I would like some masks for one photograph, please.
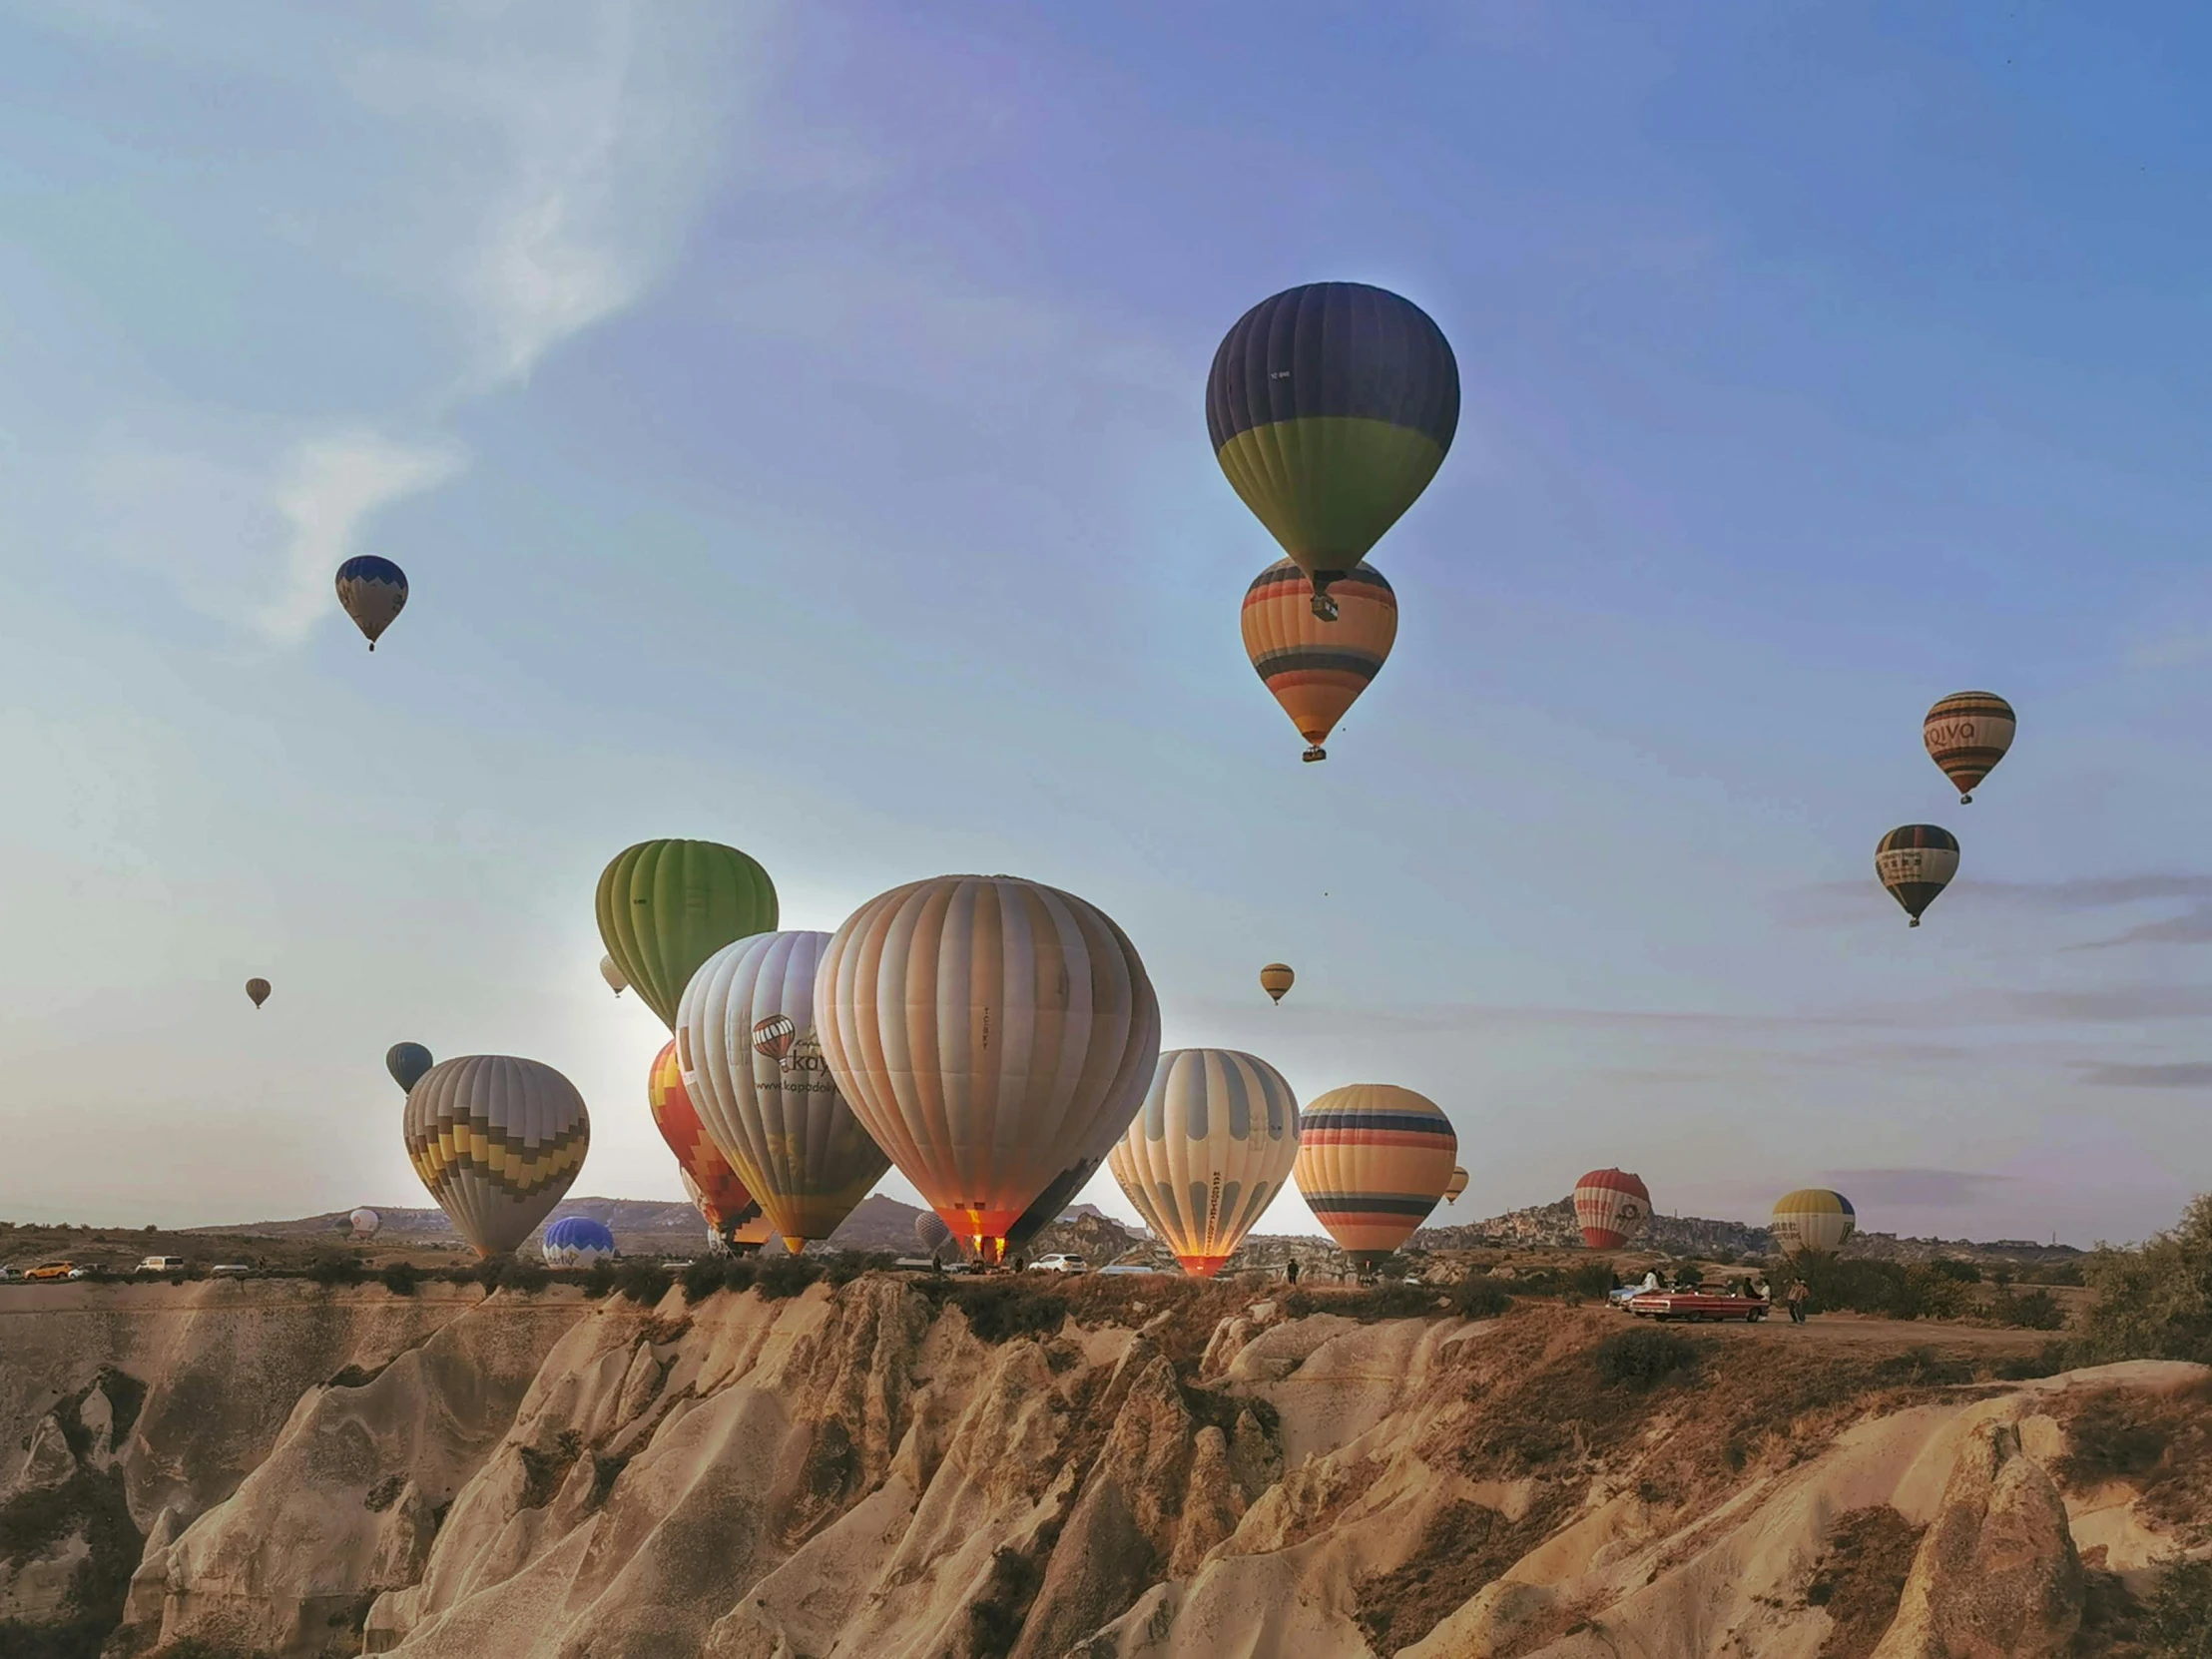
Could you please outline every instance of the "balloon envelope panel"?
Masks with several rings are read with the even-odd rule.
[[[1610,1168],[1586,1173],[1577,1181],[1573,1196],[1576,1218],[1586,1247],[1594,1249],[1621,1249],[1642,1230],[1651,1213],[1651,1197],[1640,1175]]]
[[[1109,1156],[1109,1166],[1126,1196],[1190,1274],[1208,1278],[1218,1273],[1278,1195],[1298,1157],[1298,1104],[1289,1083],[1267,1062],[1247,1053],[1223,1049],[1164,1050],[1144,1102]]]
[[[1456,1168],[1456,1134],[1444,1112],[1415,1091],[1389,1085],[1356,1084],[1333,1090],[1310,1103],[1302,1114],[1296,1179],[1307,1204],[1343,1249],[1358,1259],[1373,1261],[1397,1250],[1431,1212]]]
[[[1840,1250],[1857,1229],[1855,1209],[1844,1195],[1828,1189],[1803,1189],[1787,1195],[1776,1203],[1770,1223],[1775,1242],[1785,1255],[1794,1257],[1804,1253],[1833,1253]]]
[[[829,933],[794,930],[757,934],[719,950],[693,977],[678,1008],[677,1050],[703,1122],[792,1248],[830,1237],[890,1166],[831,1077],[824,1056],[815,1005],[816,976]]]
[[[433,1066],[408,1093],[403,1121],[407,1151],[419,1177],[461,1234],[483,1257],[509,1252],[522,1243],[565,1194],[584,1161],[590,1138],[588,1111],[574,1086],[554,1068],[532,1060],[507,1056],[461,1056]]]
[[[708,841],[664,839],[639,843],[618,854],[603,871],[596,894],[597,919],[605,948],[621,975],[673,1030],[682,992],[701,964],[733,940],[777,927],[778,903],[773,883],[760,863],[736,848]]]
[[[831,1076],[868,1133],[952,1228],[992,1261],[1019,1223],[1057,1209],[1052,1190],[1097,1167],[1133,1116],[1158,1058],[1160,1021],[1156,997],[1137,952],[1112,919],[1080,897],[1011,876],[943,876],[892,889],[858,908],[824,948],[815,991],[815,1013]]]
[[[648,1074],[649,1107],[657,1127],[688,1178],[688,1187],[704,1217],[718,1234],[729,1235],[762,1214],[762,1207],[705,1129],[679,1066],[675,1039],[662,1047]]]

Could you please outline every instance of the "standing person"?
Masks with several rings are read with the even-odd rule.
[[[1804,1280],[1798,1280],[1790,1289],[1787,1299],[1792,1324],[1804,1324],[1807,1318],[1806,1305],[1810,1297],[1809,1287]]]
[[[1299,1280],[1300,1266],[1297,1258],[1293,1257],[1286,1263],[1285,1276],[1288,1283],[1295,1286]]]

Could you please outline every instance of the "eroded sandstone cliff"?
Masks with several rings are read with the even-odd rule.
[[[75,1488],[86,1516],[6,1555],[0,1590],[18,1619],[64,1621],[92,1562],[138,1552],[108,1651],[464,1655],[1116,1659],[1394,1654],[1436,1659],[1802,1654],[1804,1659],[2118,1651],[2130,1601],[2174,1554],[2212,1547],[2212,1385],[2199,1368],[2148,1364],[2003,1383],[1942,1356],[1777,1330],[1700,1337],[1657,1377],[1608,1365],[1621,1316],[1529,1303],[1494,1321],[1348,1318],[1326,1292],[1291,1307],[1175,1280],[1090,1282],[1023,1311],[930,1281],[878,1276],[778,1301],[720,1291],[694,1305],[460,1293],[414,1300],[268,1286],[73,1295],[0,1371],[0,1425],[20,1440],[5,1502]]]

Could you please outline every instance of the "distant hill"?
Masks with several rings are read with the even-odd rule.
[[[1432,1251],[1502,1246],[1568,1248],[1580,1245],[1571,1196],[1547,1205],[1521,1209],[1462,1225],[1428,1225],[1415,1233],[1411,1246]],[[1846,1256],[1920,1262],[1939,1257],[1982,1262],[2045,1262],[2074,1259],[2085,1253],[2071,1246],[2007,1240],[1979,1243],[1973,1241],[1909,1238],[1878,1232],[1858,1232],[1845,1249]],[[1771,1229],[1739,1222],[1655,1214],[1635,1243],[1637,1248],[1708,1260],[1729,1256],[1768,1257],[1776,1252]]]

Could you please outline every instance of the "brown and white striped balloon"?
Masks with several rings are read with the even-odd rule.
[[[2005,756],[2016,733],[2016,717],[2009,703],[1991,692],[1969,691],[1943,697],[1931,708],[1924,720],[1924,743],[1931,758],[1960,792],[1961,804],[1971,803],[1971,792]]]

